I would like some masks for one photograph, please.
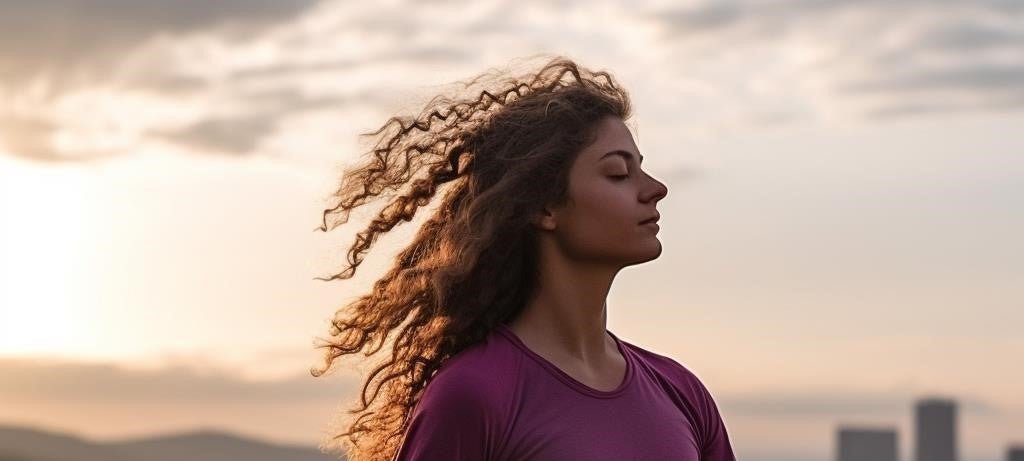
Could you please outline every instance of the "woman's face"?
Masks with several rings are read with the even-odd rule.
[[[553,209],[543,219],[544,227],[551,231],[562,249],[569,257],[605,263],[622,267],[655,259],[660,255],[662,248],[657,236],[658,224],[640,224],[645,220],[657,215],[656,204],[667,195],[667,186],[646,173],[641,167],[642,158],[630,132],[620,117],[607,117],[598,122],[596,140],[580,152],[570,169],[568,191],[572,201],[563,207]]]

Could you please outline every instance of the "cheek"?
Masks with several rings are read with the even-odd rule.
[[[629,195],[624,188],[617,190],[612,187],[593,187],[588,190],[582,190],[575,200],[575,206],[572,211],[569,226],[573,234],[585,239],[619,238],[626,232],[634,231],[636,209],[635,198]]]
[[[609,183],[591,188],[583,194],[577,200],[580,212],[584,212],[595,221],[609,225],[630,223],[636,213],[635,196],[627,187]]]

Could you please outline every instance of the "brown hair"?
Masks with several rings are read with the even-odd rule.
[[[347,222],[351,210],[391,190],[389,201],[363,231],[359,232],[348,254],[349,267],[325,280],[350,279],[375,240],[403,221],[411,221],[419,208],[428,205],[442,187],[447,189],[437,209],[418,230],[413,241],[398,254],[391,268],[374,283],[372,291],[336,312],[331,324],[331,338],[316,348],[327,348],[323,369],[310,369],[314,377],[325,373],[337,357],[362,351],[372,340],[377,342],[363,354],[368,357],[380,350],[392,332],[400,327],[389,358],[371,372],[362,387],[360,407],[347,412],[360,415],[345,431],[331,438],[349,437],[343,446],[349,461],[387,461],[396,456],[409,414],[425,385],[445,360],[486,337],[497,324],[513,320],[537,289],[538,235],[529,218],[547,205],[556,206],[568,203],[568,172],[577,154],[594,140],[596,121],[611,115],[627,121],[631,112],[629,96],[606,71],[591,72],[566,57],[556,56],[535,72],[513,78],[492,69],[462,84],[466,90],[483,81],[482,89],[470,91],[473,96],[434,96],[418,116],[392,116],[377,131],[361,134],[379,140],[365,162],[345,171],[342,183],[333,196],[338,204],[323,211],[323,224],[316,229],[325,232]],[[380,381],[369,400],[366,392],[375,379]],[[367,412],[383,389],[383,403]]]

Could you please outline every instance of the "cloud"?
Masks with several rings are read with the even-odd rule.
[[[24,402],[41,401],[58,401],[82,403],[161,404],[177,402],[202,403],[271,403],[321,401],[327,402],[336,401],[344,394],[355,395],[357,383],[347,380],[339,391],[338,381],[323,377],[315,378],[308,374],[299,374],[288,378],[269,380],[253,380],[241,378],[232,369],[211,367],[191,367],[179,364],[151,370],[131,368],[112,364],[0,358],[0,394],[6,398]]]
[[[410,65],[423,64],[433,62],[451,65],[457,63],[463,63],[471,61],[475,54],[455,47],[437,46],[426,46],[422,47],[411,47],[358,58],[342,58],[317,61],[295,62],[281,62],[242,69],[231,74],[231,80],[240,83],[270,78],[299,77],[313,73],[321,73],[342,72],[354,70],[370,65],[384,63],[398,63]]]
[[[280,121],[294,114],[324,109],[329,109],[355,103],[374,103],[374,95],[363,92],[345,96],[329,95],[318,96],[307,94],[295,88],[281,88],[262,91],[250,92],[245,96],[237,96],[246,101],[245,109],[236,114],[213,114],[207,115],[183,127],[163,130],[156,130],[152,134],[173,142],[188,146],[202,152],[232,155],[243,155],[248,154],[258,147],[261,141],[272,136]]]
[[[1014,27],[1013,23],[1006,24],[1001,21],[952,22],[942,23],[923,33],[918,38],[918,46],[925,49],[971,50],[984,50],[996,48],[1004,48],[1019,49],[1020,46],[1024,46],[1024,30]]]
[[[58,136],[112,139],[124,134],[124,120],[136,116],[117,106],[121,95],[129,98],[141,91],[163,99],[169,110],[189,97],[210,98],[211,76],[196,73],[178,45],[194,42],[235,46],[292,20],[318,4],[319,0],[214,0],[210,1],[114,0],[43,0],[36,2],[4,2],[0,9],[0,95],[9,96],[0,103],[0,143],[8,152],[37,161],[89,160],[129,153],[141,144],[95,148],[79,143],[56,145]],[[276,116],[262,112],[239,117],[197,113],[189,127],[181,128],[181,122],[134,127],[128,137],[143,142],[160,138],[159,133],[172,132],[162,139],[181,141],[183,146],[241,151],[255,145],[260,137],[244,138],[248,134],[273,127]],[[61,109],[71,97],[93,90],[104,90],[116,97],[106,97],[84,108]],[[95,118],[108,115],[111,123],[95,123]],[[215,38],[201,39],[204,34]]]
[[[167,139],[179,141],[206,151],[224,151],[232,153],[245,153],[253,149],[261,138],[269,133],[275,125],[273,116],[265,116],[255,115],[250,116],[231,118],[207,118],[180,130],[168,133]]]
[[[807,20],[818,20],[824,17],[846,12],[869,11],[884,12],[924,10],[943,10],[940,14],[947,15],[958,9],[987,12],[1000,15],[1024,13],[1024,5],[1014,0],[976,0],[969,2],[954,0],[783,0],[767,2],[754,0],[708,0],[688,5],[653,9],[659,18],[673,26],[674,32],[678,34],[691,34],[695,32],[720,31],[732,27],[746,27],[758,30],[771,30],[800,28]]]
[[[344,416],[343,410],[354,406],[363,382],[345,373],[314,377],[306,371],[315,361],[288,368],[303,370],[271,379],[244,378],[243,373],[262,372],[267,366],[276,366],[279,359],[292,357],[295,353],[269,353],[266,357],[260,356],[254,364],[243,366],[226,366],[224,361],[211,361],[209,356],[153,361],[144,368],[111,363],[69,361],[47,358],[26,359],[0,358],[0,421],[26,426],[45,427],[78,433],[91,438],[108,439],[140,434],[175,432],[203,427],[217,427],[283,442],[318,443],[330,424]]]
[[[767,48],[787,62],[775,80],[758,75],[773,70],[769,65],[753,72],[750,80],[762,79],[761,85],[793,89],[797,98],[810,97],[809,104],[820,109],[814,112],[829,112],[837,106],[846,106],[847,112],[869,118],[927,114],[937,112],[1018,110],[1024,89],[1024,68],[1019,63],[1019,51],[1024,48],[1024,3],[1007,1],[937,2],[919,0],[879,1],[824,1],[792,0],[772,2],[731,1],[702,3],[694,6],[655,10],[647,14],[661,26],[662,36],[672,41],[681,53],[694,55],[712,63],[727,49],[758,59]]]
[[[49,137],[57,128],[55,123],[46,119],[30,118],[22,118],[10,116],[0,117],[0,139],[7,148],[24,156],[40,160],[55,160],[51,156],[52,150],[49,143]]]
[[[14,84],[40,77],[63,82],[77,74],[102,71],[101,66],[117,60],[118,56],[154,37],[162,35],[179,35],[226,27],[243,38],[251,31],[276,23],[285,22],[316,4],[316,0],[189,0],[174,1],[156,0],[39,0],[28,2],[3,2],[0,17],[0,72],[6,84]]]
[[[817,390],[798,392],[766,392],[750,395],[730,395],[717,399],[720,406],[731,414],[747,416],[806,417],[817,416],[889,416],[896,417],[912,412],[915,401],[931,396],[898,390],[883,392]],[[1001,411],[981,399],[958,395],[953,400],[962,412],[981,415],[995,415]]]
[[[0,84],[0,110],[0,145],[6,152],[38,161],[90,160],[138,151],[158,143],[181,151],[241,156],[252,154],[288,119],[297,119],[312,111],[333,111],[380,105],[385,90],[373,91],[362,84],[346,86],[354,77],[362,79],[368,68],[411,68],[432,64],[450,65],[471,59],[474,53],[446,44],[408,42],[406,46],[378,47],[363,45],[377,37],[387,40],[401,39],[413,32],[412,25],[374,28],[372,23],[394,23],[396,18],[410,17],[403,22],[416,23],[415,15],[381,15],[379,8],[354,5],[349,2],[334,3],[323,26],[304,25],[302,14],[322,4],[315,0],[273,1],[216,0],[199,4],[192,2],[92,0],[85,3],[49,1],[11,6],[0,19],[0,42],[0,73],[7,76]],[[88,103],[70,102],[89,92],[104,93],[104,97],[90,97]],[[354,46],[330,46],[340,36],[347,36]],[[94,139],[94,145],[66,140]],[[37,30],[23,26],[28,23],[38,24]],[[108,140],[123,140],[116,147]],[[323,47],[329,52],[310,52]],[[145,104],[131,102],[143,97]]]
[[[544,52],[569,55],[588,65],[597,63],[631,84],[638,106],[662,128],[683,126],[688,136],[847,117],[873,119],[955,113],[1019,110],[1024,87],[1018,51],[1024,46],[1024,4],[1014,1],[837,0],[709,1],[666,8],[608,0],[598,8],[571,1],[552,3],[528,0],[516,4],[523,15],[505,15],[508,2],[408,2],[373,4],[351,2],[214,0],[209,2],[142,0],[43,1],[5,5],[0,23],[0,121],[0,142],[13,154],[39,160],[83,160],[138,151],[157,143],[187,152],[206,152],[240,156],[263,152],[270,146],[292,146],[296,153],[311,151],[286,132],[295,129],[332,131],[335,120],[379,122],[410,92],[427,91],[426,86],[463,78],[518,57]],[[91,106],[61,109],[79,93],[97,90],[110,92]],[[126,139],[125,145],[54,143],[56,139]],[[334,117],[311,121],[310,111],[330,111]],[[119,104],[140,94],[146,94],[146,104]],[[105,117],[101,123],[80,117],[81,113]],[[166,114],[136,120],[142,112]]]
[[[984,93],[991,92],[1024,95],[1024,65],[1016,64],[1007,65],[988,65],[969,67],[954,67],[932,70],[918,69],[914,73],[886,77],[882,76],[842,85],[842,91],[856,93],[899,92],[897,93],[936,91],[975,91]]]

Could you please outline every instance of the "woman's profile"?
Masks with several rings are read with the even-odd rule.
[[[607,71],[593,72],[567,58],[556,55],[532,71],[517,75],[507,72],[486,73],[464,83],[462,95],[439,95],[416,116],[394,116],[370,135],[378,140],[364,163],[348,170],[334,196],[337,205],[324,211],[322,232],[347,221],[351,210],[377,198],[387,202],[349,248],[347,269],[324,280],[350,279],[375,240],[432,203],[434,208],[371,291],[337,312],[333,318],[323,368],[310,370],[317,377],[327,372],[336,358],[364,351],[370,357],[390,341],[389,353],[362,383],[360,406],[347,412],[355,417],[340,435],[348,461],[548,461],[561,460],[735,461],[725,424],[710,393],[695,374],[675,360],[629,343],[606,329],[607,295],[619,270],[655,259],[661,254],[657,205],[667,194],[667,186],[644,171],[641,155],[626,124],[632,113],[628,94]]]

